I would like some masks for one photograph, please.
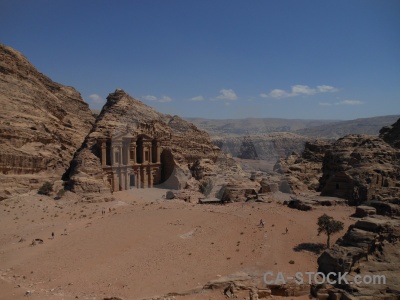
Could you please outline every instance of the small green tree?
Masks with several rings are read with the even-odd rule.
[[[39,188],[38,193],[38,194],[45,195],[49,195],[53,190],[53,184],[47,181]]]
[[[330,248],[330,239],[331,235],[344,229],[344,223],[340,221],[334,220],[333,217],[327,216],[329,215],[324,214],[318,218],[318,224],[317,222],[318,228],[318,235],[322,232],[326,234],[327,236],[327,248]]]

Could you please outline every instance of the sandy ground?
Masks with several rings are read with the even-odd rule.
[[[84,203],[69,193],[60,200],[34,194],[22,196],[0,202],[0,299],[27,299],[24,295],[29,289],[32,293],[29,299],[101,299],[105,297],[116,296],[126,299],[143,299],[174,292],[182,292],[200,288],[209,281],[240,272],[245,272],[259,279],[259,287],[263,286],[263,274],[267,271],[284,272],[285,276],[291,276],[297,272],[316,271],[318,254],[307,251],[294,251],[295,247],[302,243],[326,243],[326,236],[317,236],[317,218],[324,213],[344,222],[346,228],[356,221],[349,216],[355,211],[353,207],[320,207],[312,211],[304,212],[288,208],[277,201],[270,203],[237,203],[225,205],[204,205],[188,203],[178,200],[166,200],[162,198],[167,190],[155,189],[134,190],[114,193],[115,202]],[[177,297],[177,299],[225,299],[220,291],[204,291],[199,294]],[[43,244],[29,246],[34,238],[43,239]],[[265,221],[265,228],[257,226],[261,218]],[[240,292],[239,299],[249,295],[244,292]],[[332,237],[333,242],[346,231]],[[51,238],[53,231],[56,237]]]

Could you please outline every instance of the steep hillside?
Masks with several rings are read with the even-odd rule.
[[[0,147],[0,199],[5,198],[12,194],[26,192],[32,187],[36,188],[47,178],[59,178],[68,167],[74,153],[81,145],[86,135],[94,123],[94,119],[88,106],[74,88],[58,84],[36,70],[34,66],[19,52],[9,47],[0,44]]]

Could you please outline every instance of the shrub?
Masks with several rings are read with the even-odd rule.
[[[64,189],[60,189],[57,193],[57,198],[59,199],[63,197],[65,193],[65,190]]]
[[[53,184],[47,181],[39,188],[38,193],[38,194],[45,195],[49,195],[53,190]]]

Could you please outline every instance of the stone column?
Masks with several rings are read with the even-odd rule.
[[[114,170],[113,175],[113,190],[114,192],[119,191],[119,182],[117,174],[116,174]]]
[[[153,163],[153,157],[152,146],[153,145],[149,144],[149,149],[148,147],[149,151],[149,162],[148,162],[149,164]]]
[[[161,161],[161,147],[160,142],[157,142],[157,149],[156,147],[157,155],[156,154],[157,161],[155,162],[160,163]]]
[[[136,182],[136,187],[139,189],[141,186],[141,179],[140,168],[137,172],[136,180],[135,184]]]
[[[133,152],[131,153],[130,154],[130,163],[131,165],[135,165],[137,163],[136,154],[136,142],[133,140],[132,139],[130,145],[129,143],[129,148],[130,152]]]
[[[106,141],[102,139],[100,142],[101,142],[101,158],[102,166],[105,166],[106,164]]]
[[[126,184],[125,172],[122,170],[120,170],[120,186],[122,190],[125,190],[125,182]]]
[[[130,164],[130,145],[128,141],[126,144],[125,142],[125,150],[126,156],[126,160],[125,164],[128,165]]]
[[[126,184],[125,182],[126,188],[126,190],[129,190],[130,188],[130,174],[127,168],[125,172],[126,180]]]
[[[112,142],[110,152],[111,165],[113,166],[115,162],[115,146]]]
[[[142,169],[142,177],[143,181],[142,184],[142,188],[147,188],[148,185],[148,181],[146,169],[144,166]]]
[[[147,147],[145,146],[148,146],[144,143],[143,142],[142,151],[142,164],[146,162],[146,158],[145,154]]]
[[[151,167],[149,167],[149,173],[148,171],[149,175],[148,177],[149,183],[149,188],[152,188],[153,186],[153,173],[151,169]]]
[[[122,165],[123,163],[123,155],[122,148],[122,144],[120,144],[118,145],[119,157],[119,165]]]

